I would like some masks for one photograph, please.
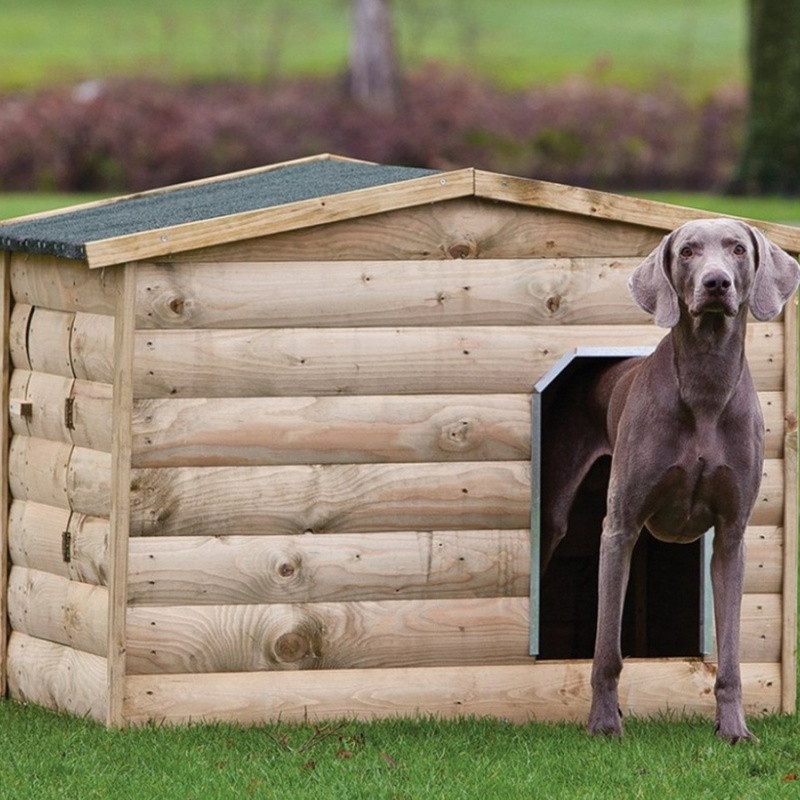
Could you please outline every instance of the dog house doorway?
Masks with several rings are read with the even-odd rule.
[[[648,355],[653,348],[580,348],[564,356],[533,388],[532,505],[531,627],[530,652],[541,660],[592,658],[597,620],[597,596],[600,540],[611,461],[609,456],[600,458],[585,477],[572,508],[567,535],[559,545],[544,575],[540,575],[540,510],[542,501],[541,478],[548,465],[542,461],[542,435],[558,436],[551,416],[569,382],[586,377],[620,359]],[[711,532],[689,545],[664,544],[644,530],[634,550],[623,618],[622,651],[624,658],[704,657],[712,650],[710,567]]]

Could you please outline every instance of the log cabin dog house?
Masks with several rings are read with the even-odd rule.
[[[9,696],[119,726],[155,721],[256,721],[404,715],[495,715],[515,720],[584,720],[588,712],[596,562],[603,497],[602,464],[591,474],[549,587],[536,568],[535,504],[538,439],[560,381],[604,358],[624,357],[665,335],[630,299],[625,285],[631,271],[668,230],[705,212],[470,169],[445,172],[391,167],[323,156],[0,224],[4,288],[4,376],[2,534],[2,681]],[[797,310],[792,302],[778,321],[749,324],[747,351],[768,426],[767,456],[760,500],[751,520],[741,655],[747,713],[794,711],[797,553],[796,424]],[[665,709],[713,714],[714,655],[704,579],[704,545],[655,550],[643,535],[630,592],[621,698],[625,711],[645,715]],[[800,230],[764,223],[769,238],[792,253],[800,252]]]

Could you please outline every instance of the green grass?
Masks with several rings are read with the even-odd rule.
[[[620,81],[639,87],[670,79],[696,95],[724,83],[743,81],[746,42],[745,0],[568,0],[492,0],[395,0],[399,49],[405,65],[412,67],[430,59],[468,68],[511,87],[557,80],[576,73],[590,74],[599,80]],[[119,74],[146,74],[181,79],[240,78],[262,80],[281,75],[341,72],[346,62],[349,30],[349,0],[175,0],[138,0],[134,3],[117,0],[3,0],[3,68],[0,72],[0,91]]]
[[[171,729],[153,726],[125,731],[107,731],[95,725],[7,701],[0,703],[0,793],[7,798],[112,798],[116,800],[146,798],[325,798],[346,799],[519,798],[657,798],[714,798],[777,798],[797,796],[800,785],[800,727],[796,718],[780,717],[751,721],[761,744],[731,747],[714,739],[709,720],[628,721],[624,741],[592,739],[578,725],[511,725],[497,720],[349,722],[318,727],[279,725],[246,729],[217,725]]]

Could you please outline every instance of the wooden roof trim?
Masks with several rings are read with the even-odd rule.
[[[90,242],[85,244],[86,260],[91,269],[167,255],[287,231],[331,223],[343,220],[467,196],[474,195],[474,170],[469,168],[362,189],[256,210]]]
[[[483,171],[475,170],[475,195],[487,199],[556,210],[602,219],[611,220],[649,227],[667,232],[692,219],[734,216],[704,210],[689,208],[656,201],[561,184],[502,175]],[[763,231],[774,243],[794,253],[800,253],[800,228],[741,217],[736,217]]]

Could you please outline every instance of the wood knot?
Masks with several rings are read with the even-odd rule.
[[[169,301],[168,305],[171,311],[175,314],[179,316],[183,314],[185,308],[186,302],[184,298],[180,297],[174,297]]]
[[[454,259],[462,259],[476,256],[476,247],[474,243],[468,242],[458,242],[449,246],[447,250],[449,256]]]
[[[464,451],[470,449],[475,446],[474,437],[471,435],[472,431],[472,426],[468,420],[460,420],[443,427],[439,442],[442,449],[449,451]]]
[[[277,660],[286,663],[294,663],[299,661],[307,656],[311,648],[309,640],[300,634],[291,632],[279,637],[275,644],[274,652]]]
[[[561,305],[562,300],[561,296],[557,295],[552,295],[546,299],[545,303],[547,310],[551,313],[556,313],[559,309]]]
[[[292,577],[295,573],[296,569],[294,565],[287,562],[285,562],[279,565],[278,571],[279,575],[284,578]]]

